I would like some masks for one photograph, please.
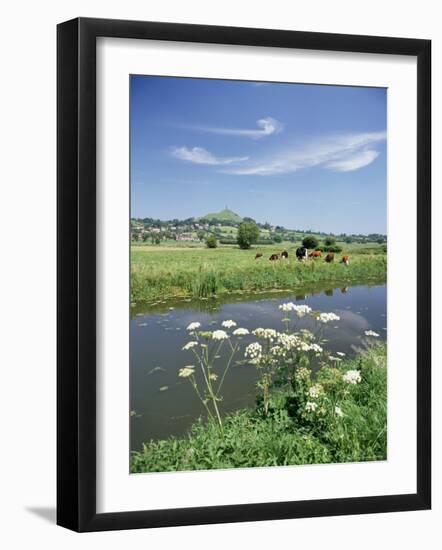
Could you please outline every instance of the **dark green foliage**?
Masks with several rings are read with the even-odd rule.
[[[257,242],[260,233],[259,228],[256,223],[252,223],[244,222],[239,225],[237,237],[237,242],[241,249],[250,249],[251,245]]]
[[[215,236],[213,235],[209,235],[206,239],[206,247],[209,248],[217,248],[217,240]]]
[[[333,236],[326,236],[328,237],[324,238],[324,244],[328,247],[335,245],[336,242],[336,238]]]
[[[310,249],[315,249],[317,248],[319,243],[317,238],[311,235],[307,236],[302,239],[302,244],[305,248]]]

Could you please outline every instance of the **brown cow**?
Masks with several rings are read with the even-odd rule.
[[[334,253],[328,253],[326,257],[325,256],[325,261],[328,263],[330,263],[334,261]]]
[[[322,255],[321,251],[314,251],[309,254],[310,259],[311,258],[318,258],[322,257]]]
[[[269,259],[271,261],[275,261],[280,259],[280,255],[278,254],[272,254]]]
[[[264,255],[261,253],[256,253],[255,258],[255,260],[262,257]]]
[[[349,257],[350,256],[346,255],[342,257],[341,263],[342,263],[348,266],[349,264]]]

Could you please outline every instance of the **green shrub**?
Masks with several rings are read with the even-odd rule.
[[[217,248],[217,244],[218,245],[216,237],[213,235],[209,235],[206,239],[206,247],[209,248],[214,249],[212,248]]]
[[[310,249],[315,249],[317,248],[319,243],[317,238],[313,236],[307,236],[302,239],[302,244],[305,248]]]

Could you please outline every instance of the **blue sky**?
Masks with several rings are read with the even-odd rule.
[[[387,90],[382,88],[345,87],[295,84],[267,84],[236,81],[146,76],[132,76],[130,81],[131,135],[131,216],[166,219],[196,217],[228,207],[241,215],[291,228],[318,230],[335,233],[386,233],[386,124]]]

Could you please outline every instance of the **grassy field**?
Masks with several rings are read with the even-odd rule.
[[[275,289],[295,289],[307,284],[327,282],[348,283],[386,278],[387,261],[384,247],[377,245],[346,245],[341,254],[335,254],[336,261],[329,265],[322,259],[299,262],[295,260],[295,245],[284,243],[277,246],[267,247],[255,247],[249,250],[243,250],[233,247],[222,247],[214,249],[182,247],[134,245],[131,250],[131,299],[133,303],[139,303],[179,296],[206,297],[229,292],[256,291]],[[279,252],[285,249],[289,251],[289,260],[270,262],[268,258],[272,252]],[[346,266],[338,262],[343,254],[350,254],[350,265]],[[255,261],[255,257],[257,252],[262,252],[265,256]]]
[[[386,365],[387,357],[385,344],[378,344],[350,360],[342,362],[338,368],[323,367],[315,379],[304,376],[298,387],[297,392],[276,390],[271,399],[270,415],[264,416],[258,405],[256,409],[235,411],[224,419],[224,433],[220,434],[215,421],[199,421],[192,428],[187,437],[169,439],[145,444],[143,450],[132,455],[131,464],[131,473],[243,467],[250,467],[385,460],[387,452],[387,376]],[[317,399],[318,407],[314,412],[306,413],[306,398],[312,386],[323,388],[323,396]],[[350,370],[357,370],[361,377],[360,384],[346,384],[343,374]]]

